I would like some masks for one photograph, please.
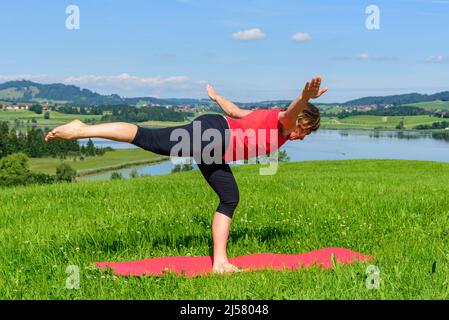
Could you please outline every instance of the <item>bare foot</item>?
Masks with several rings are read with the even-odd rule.
[[[214,264],[213,268],[213,272],[216,273],[221,274],[226,273],[241,272],[242,270],[228,262],[223,262],[225,263],[220,263]]]
[[[45,141],[56,140],[72,140],[77,139],[80,137],[80,133],[82,129],[88,125],[85,124],[79,120],[73,120],[73,121],[65,125],[59,126],[55,128],[48,133],[45,138]]]

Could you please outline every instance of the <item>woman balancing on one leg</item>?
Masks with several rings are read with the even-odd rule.
[[[191,123],[186,125],[166,128],[145,128],[124,122],[87,125],[77,120],[51,130],[46,136],[44,140],[71,140],[89,138],[103,138],[123,142],[131,143],[146,150],[162,155],[180,157],[193,157],[198,165],[203,176],[219,197],[220,201],[212,222],[213,250],[213,271],[219,273],[237,271],[238,268],[229,263],[227,256],[227,244],[232,218],[239,201],[239,190],[231,170],[227,162],[246,159],[256,151],[258,156],[268,154],[280,147],[288,140],[303,140],[305,136],[318,129],[320,124],[320,114],[317,108],[308,102],[312,99],[319,98],[328,88],[320,89],[321,79],[317,77],[306,84],[301,96],[294,100],[285,111],[279,110],[243,110],[224,98],[218,95],[212,87],[208,84],[207,89],[210,98],[221,106],[227,116],[209,114],[200,116]],[[256,143],[243,134],[247,129],[256,134]],[[265,149],[260,154],[260,140]]]

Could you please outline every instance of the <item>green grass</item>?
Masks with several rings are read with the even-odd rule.
[[[187,124],[191,121],[190,120],[188,121],[183,122],[165,121],[152,121],[140,122],[139,125],[146,126],[166,127],[168,127],[177,126]]]
[[[127,150],[118,150],[107,152],[103,156],[89,157],[85,157],[85,159],[81,161],[79,159],[75,162],[71,157],[63,161],[79,172],[80,173],[87,170],[94,170],[105,169],[126,164],[148,162],[153,162],[166,158],[141,149],[131,149]],[[56,174],[56,168],[62,161],[56,158],[30,158],[29,162],[31,171],[40,172],[48,174]]]
[[[324,113],[324,112],[330,114],[338,114],[342,112],[343,110],[343,108],[338,105],[322,105],[318,104],[316,105],[320,110],[320,111]]]
[[[372,129],[376,128],[391,129],[395,129],[399,122],[403,120],[404,122],[405,129],[413,129],[416,125],[426,124],[430,125],[435,122],[440,122],[442,119],[426,116],[385,116],[363,115],[356,116],[351,116],[343,119],[324,117],[321,122],[323,129]]]
[[[377,257],[373,263],[380,269],[380,290],[368,290],[365,285],[367,264],[339,266],[334,270],[309,269],[292,272],[282,271],[260,271],[222,276],[218,275],[205,276],[192,279],[173,276],[132,278],[116,277],[91,265],[96,261],[120,261],[162,256],[209,255],[211,248],[210,230],[211,218],[217,204],[217,197],[198,171],[120,181],[112,181],[20,187],[2,190],[0,194],[0,297],[4,299],[447,299],[449,295],[448,277],[449,207],[447,192],[449,177],[449,163],[390,160],[354,160],[350,161],[323,161],[281,164],[275,176],[259,176],[257,166],[233,167],[240,188],[241,200],[234,219],[229,242],[230,257],[262,252],[295,254],[326,247],[344,247]],[[66,276],[65,270],[70,264],[80,267],[80,290],[65,290]]]
[[[0,121],[9,121],[11,126],[16,118],[25,121],[30,120],[30,122],[33,117],[37,122],[37,126],[42,128],[46,127],[51,128],[67,123],[76,119],[83,121],[87,119],[94,119],[100,121],[102,117],[101,115],[88,115],[66,114],[61,113],[54,111],[50,111],[50,119],[44,119],[44,114],[37,114],[34,112],[26,110],[0,110]],[[136,123],[137,124],[145,126],[154,126],[165,127],[183,125],[188,123],[196,117],[196,115],[190,119],[184,122],[162,121],[151,121]]]
[[[71,121],[75,119],[85,120],[86,119],[101,119],[101,115],[88,115],[64,114],[54,111],[50,111],[50,119],[44,119],[44,113],[40,114],[37,114],[34,112],[26,110],[0,110],[0,121],[5,121],[14,122],[15,119],[19,119],[24,121],[31,120],[32,118],[36,119],[39,126],[46,126],[50,127],[66,123]]]
[[[410,106],[422,108],[429,110],[449,110],[449,101],[434,101],[430,102],[426,102],[416,103],[404,105],[405,106]]]

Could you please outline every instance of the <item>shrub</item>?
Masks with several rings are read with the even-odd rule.
[[[134,167],[130,173],[130,177],[133,178],[137,178],[138,176],[137,168],[136,170]]]
[[[119,172],[113,172],[111,175],[111,180],[121,180],[123,179],[123,175]]]
[[[76,170],[75,170],[69,165],[65,163],[61,163],[56,169],[56,173],[55,180],[57,182],[61,182],[63,181],[68,182],[72,182],[75,180],[76,176]]]

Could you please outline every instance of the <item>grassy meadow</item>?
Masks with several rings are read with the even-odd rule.
[[[434,117],[430,117],[426,115],[414,116],[385,116],[363,115],[359,115],[357,116],[351,116],[342,119],[326,117],[321,118],[322,129],[373,129],[375,128],[390,129],[394,130],[400,121],[404,121],[404,129],[411,129],[418,125],[428,125],[445,120]]]
[[[22,121],[26,124],[27,120],[32,120],[33,118],[37,121],[36,126],[43,128],[47,127],[50,128],[72,121],[76,119],[83,121],[87,119],[93,119],[100,120],[102,115],[88,115],[66,114],[61,113],[54,111],[49,111],[50,115],[49,119],[44,119],[44,113],[40,114],[27,110],[0,110],[0,121],[8,121],[12,127],[16,118]]]
[[[406,106],[419,107],[424,109],[431,110],[449,110],[449,101],[433,101],[429,102],[424,102],[409,104],[403,106]]]
[[[276,176],[260,176],[258,165],[233,167],[233,171],[240,188],[241,200],[235,215],[229,241],[229,257],[265,252],[295,254],[326,247],[343,247],[377,257],[373,262],[380,270],[380,289],[371,291],[365,287],[367,263],[347,266],[338,266],[333,270],[322,270],[316,267],[297,271],[262,271],[186,278],[169,275],[162,277],[116,277],[111,272],[96,269],[92,262],[134,260],[162,256],[209,255],[211,251],[211,219],[218,202],[217,196],[197,171],[119,181],[103,181],[8,188],[0,191],[0,298],[5,299],[447,299],[449,295],[449,253],[449,203],[448,199],[449,163],[390,160],[350,160],[346,161],[320,161],[280,164]],[[78,265],[81,277],[79,290],[65,289],[68,265]]]

